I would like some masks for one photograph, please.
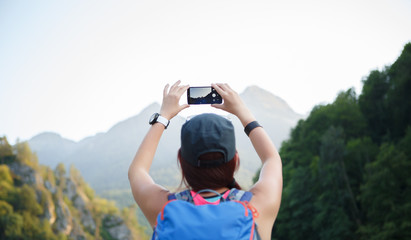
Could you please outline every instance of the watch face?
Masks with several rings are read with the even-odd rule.
[[[149,124],[154,124],[156,122],[159,115],[158,113],[155,113],[150,117]]]

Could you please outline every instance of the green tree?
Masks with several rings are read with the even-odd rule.
[[[381,71],[376,70],[371,72],[367,78],[363,82],[363,87],[361,95],[359,97],[359,105],[362,112],[367,121],[367,134],[371,136],[372,140],[378,143],[382,143],[381,142],[388,132],[388,125],[387,106],[386,102],[387,92],[389,88],[389,78],[387,75],[387,70]]]
[[[316,195],[314,190],[315,186],[315,180],[307,168],[301,167],[297,167],[292,170],[292,177],[283,191],[283,197],[278,217],[274,226],[272,235],[274,239],[288,240],[309,239],[319,239],[318,234],[314,229],[312,225],[312,222],[315,215],[315,209],[314,204]]]
[[[13,208],[10,204],[4,201],[0,200],[0,239],[8,239],[12,240],[17,239],[22,239],[23,235],[22,229],[23,227],[23,218],[19,215],[14,213]]]
[[[0,137],[0,164],[6,164],[15,161],[15,156],[13,155],[13,151],[12,147],[8,142],[7,138],[5,137]]]
[[[23,212],[23,222],[24,222],[22,230],[24,234],[24,239],[37,240],[56,240],[58,239],[56,235],[52,232],[50,224],[45,220],[41,220],[38,218],[32,215],[27,212]]]
[[[366,165],[375,160],[379,150],[377,145],[373,143],[370,137],[365,137],[363,138],[353,139],[348,142],[345,147],[344,156],[344,160],[347,177],[349,186],[351,187],[352,193],[355,199],[355,202],[359,211],[359,215],[355,214],[355,220],[358,225],[358,222],[364,222],[364,217],[359,198],[361,194],[360,188],[364,181],[364,176],[366,171],[365,168]]]
[[[13,184],[13,181],[9,167],[6,165],[0,164],[0,182],[3,181],[9,184]]]
[[[411,182],[408,175],[411,171],[411,158],[391,144],[383,144],[377,157],[377,160],[367,165],[367,172],[365,176],[365,181],[361,189],[361,202],[365,211],[366,219],[366,224],[360,230],[363,239],[371,239],[375,240],[384,239],[411,239],[411,221],[408,216],[411,216],[411,205],[409,201],[411,198]]]
[[[0,159],[4,158],[4,157],[13,155],[12,151],[12,147],[11,146],[8,142],[7,138],[5,137],[0,137]]]
[[[411,125],[411,42],[405,45],[401,54],[395,63],[381,71],[376,70],[371,72],[367,78],[363,82],[363,88],[362,93],[359,98],[359,102],[361,110],[367,120],[368,127],[368,133],[375,142],[379,143],[391,141],[391,140],[396,142],[404,136],[406,128]]]
[[[389,89],[387,92],[387,116],[389,116],[389,121],[388,125],[391,134],[394,141],[398,141],[403,137],[408,126],[411,126],[411,43],[405,44],[405,46],[400,56],[389,69],[388,74],[390,81]]]
[[[27,165],[36,169],[38,168],[38,160],[37,156],[33,153],[32,152],[27,142],[18,142],[13,146],[16,152],[17,160],[19,162]]]
[[[319,232],[319,239],[353,239],[354,232],[355,228],[354,223],[351,219],[359,219],[359,211],[357,207],[353,193],[349,184],[344,162],[343,160],[345,148],[343,129],[341,127],[337,128],[331,126],[323,136],[321,141],[320,152],[320,157],[318,165],[319,175],[318,179],[320,187],[317,198],[315,202],[316,212],[313,223],[315,230]]]
[[[18,212],[19,213],[27,212],[35,216],[37,216],[43,213],[43,210],[39,203],[37,202],[35,190],[29,186],[27,185],[23,185],[23,186],[19,188],[15,188],[15,189],[11,194],[9,198],[9,204],[10,202],[13,206],[14,211]]]
[[[9,167],[6,165],[1,164],[0,167],[0,200],[3,200],[8,201],[8,200],[10,196],[13,192],[14,191],[13,186],[13,181]]]

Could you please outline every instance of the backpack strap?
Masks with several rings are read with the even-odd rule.
[[[249,202],[253,196],[252,192],[240,190],[234,188],[232,189],[231,189],[229,194],[226,200],[228,201],[235,200],[245,202],[245,201]],[[190,190],[184,190],[184,191],[176,193],[169,194],[168,196],[168,200],[182,200],[187,202],[194,203]]]
[[[233,200],[235,200],[245,202],[245,201],[249,202],[253,196],[253,194],[251,192],[247,191],[239,190],[235,188],[233,188],[232,190],[231,188],[230,194],[229,194],[227,199],[228,201]]]
[[[168,200],[182,200],[187,202],[194,203],[190,190],[184,190],[184,191],[176,193],[169,194],[168,196]]]

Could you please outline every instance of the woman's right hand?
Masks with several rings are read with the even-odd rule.
[[[212,104],[211,106],[228,112],[233,114],[238,117],[244,126],[251,122],[255,120],[255,118],[240,97],[238,93],[231,88],[228,84],[216,83],[218,84],[212,84],[212,86],[220,95],[225,101],[221,104]]]

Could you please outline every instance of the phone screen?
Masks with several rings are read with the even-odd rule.
[[[187,98],[188,104],[217,104],[222,103],[222,99],[215,89],[210,86],[211,87],[190,87],[187,91]]]

